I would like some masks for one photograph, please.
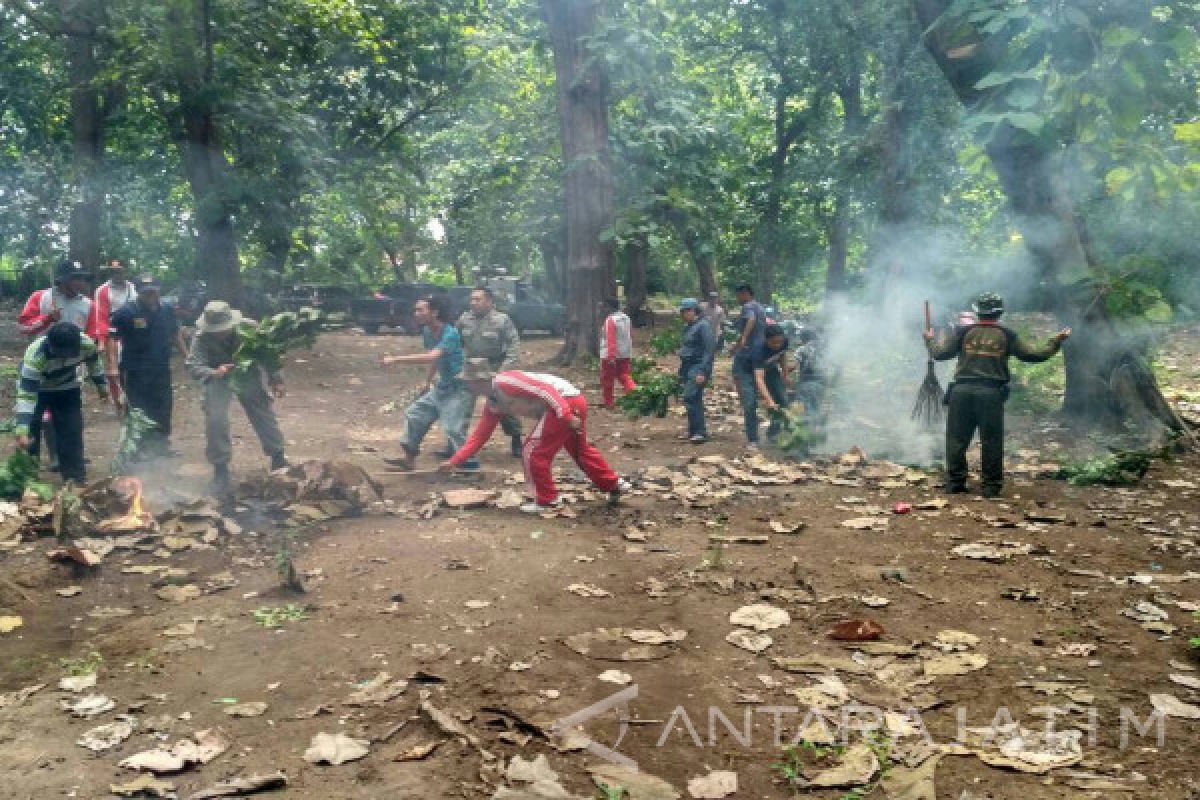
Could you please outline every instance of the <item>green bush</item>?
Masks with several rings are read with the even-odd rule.
[[[678,327],[673,326],[667,330],[654,334],[649,341],[649,346],[652,353],[657,356],[671,355],[677,353],[682,344],[682,330]]]

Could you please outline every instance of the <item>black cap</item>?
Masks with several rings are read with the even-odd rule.
[[[80,351],[81,331],[79,327],[69,322],[57,322],[49,328],[46,335],[46,346],[48,355],[58,358],[69,358],[78,356]]]
[[[79,262],[65,259],[57,265],[55,272],[55,284],[60,283],[75,277],[91,278],[91,273],[82,266]]]
[[[161,287],[156,277],[149,274],[144,274],[137,277],[134,283],[135,288],[138,292],[151,291],[160,291]]]

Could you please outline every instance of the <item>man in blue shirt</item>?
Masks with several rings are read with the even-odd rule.
[[[747,435],[753,430],[754,436],[750,443],[756,443],[758,427],[757,406],[760,402],[771,412],[787,406],[788,363],[786,358],[789,342],[783,328],[778,325],[772,324],[765,327],[763,342],[754,349],[750,356],[755,392],[747,414],[754,414],[753,426],[748,419],[746,423]],[[767,432],[767,437],[770,442],[777,436],[780,428],[778,417],[772,415]]]
[[[412,470],[423,439],[434,422],[440,423],[450,451],[457,452],[464,444],[474,397],[460,377],[464,359],[462,341],[458,331],[448,320],[450,309],[449,296],[438,294],[417,301],[413,315],[422,329],[423,342],[428,352],[402,356],[384,356],[382,364],[428,364],[425,386],[420,395],[405,411],[406,425],[401,444],[403,455],[395,458],[385,458],[384,462],[405,470]],[[474,459],[464,464],[463,468],[478,468],[478,461]]]
[[[153,276],[143,275],[135,281],[136,299],[112,311],[109,325],[111,338],[116,339],[121,346],[107,348],[105,354],[109,373],[118,373],[128,409],[139,409],[156,424],[154,429],[145,433],[139,445],[139,456],[149,457],[169,454],[168,443],[172,425],[173,395],[170,362],[173,347],[187,360],[187,348],[174,311],[161,302],[159,284]]]
[[[701,306],[695,298],[686,298],[680,302],[680,314],[685,327],[682,336],[679,375],[682,385],[683,402],[687,412],[688,429],[686,437],[692,444],[700,444],[708,440],[703,401],[704,390],[711,381],[713,364],[717,347],[717,339],[708,319],[701,315]]]
[[[757,394],[751,358],[752,353],[763,344],[766,325],[766,315],[763,306],[755,301],[752,287],[748,284],[742,284],[736,287],[736,296],[742,308],[735,323],[739,338],[732,347],[733,358],[732,373],[743,409],[745,431],[750,450],[756,449],[758,437]]]

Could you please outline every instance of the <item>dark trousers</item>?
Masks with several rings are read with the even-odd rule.
[[[84,456],[83,421],[81,392],[79,388],[69,390],[40,392],[38,396],[38,407],[51,411],[51,423],[54,434],[60,473],[64,479],[82,483],[86,476]]]
[[[682,383],[682,398],[687,414],[688,436],[707,436],[706,422],[704,410],[704,391],[707,386],[707,381],[703,384],[697,384],[695,380],[696,374],[702,374],[702,365],[681,366],[679,375]]]
[[[978,428],[982,451],[982,484],[984,489],[999,491],[1003,485],[1004,409],[1005,397],[1003,387],[974,383],[956,383],[951,393],[947,417],[946,438],[946,468],[948,489],[965,487],[968,472],[966,452]]]
[[[168,364],[161,366],[122,370],[122,382],[130,408],[139,409],[155,423],[155,429],[146,433],[141,448],[142,452],[148,452],[165,450],[172,426],[173,395],[170,368]]]

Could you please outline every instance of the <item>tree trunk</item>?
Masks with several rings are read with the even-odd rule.
[[[1042,273],[1055,311],[1075,332],[1064,351],[1067,381],[1063,412],[1080,421],[1115,426],[1127,421],[1143,421],[1143,432],[1162,426],[1179,432],[1185,425],[1161,395],[1141,343],[1120,328],[1107,312],[1102,295],[1084,279],[1093,273],[1076,215],[1075,204],[1061,170],[1058,152],[1009,126],[1001,126],[984,145],[996,171],[1026,245]],[[951,0],[913,0],[923,28],[930,31],[925,44],[957,96],[969,108],[985,98],[975,85],[999,64],[1004,41],[996,37],[985,37],[961,24],[934,26],[950,5]],[[1084,286],[1084,290],[1067,290],[1068,286]]]
[[[840,180],[834,188],[833,209],[827,221],[828,257],[826,283],[826,297],[843,292],[849,287],[847,269],[851,227],[851,189],[848,182]],[[861,89],[861,77],[855,68],[846,76],[837,90],[842,109],[844,146],[856,151],[866,122],[862,106]]]
[[[776,89],[774,107],[774,145],[771,157],[770,172],[766,202],[758,233],[758,241],[756,249],[755,282],[756,297],[764,304],[771,304],[779,265],[782,207],[786,175],[786,165],[791,142],[786,133],[786,120],[788,95],[780,79],[780,86]]]
[[[97,29],[103,20],[105,9],[104,0],[60,0],[59,7],[65,41],[72,132],[73,178],[75,197],[69,220],[69,257],[90,269],[98,268],[102,261],[102,239],[104,204],[103,176],[104,120],[98,76],[99,72],[96,51]]]
[[[182,157],[184,171],[193,194],[197,251],[196,258],[197,272],[207,280],[210,296],[236,305],[241,293],[240,263],[232,218],[235,205],[226,192],[231,183],[229,167],[216,123],[212,24],[209,0],[173,0],[168,9],[169,34],[172,38],[173,70],[178,97],[177,116],[173,126]]]
[[[589,39],[597,33],[601,3],[597,0],[542,0],[541,5],[554,55],[557,99],[564,164],[564,193],[567,228],[567,329],[561,359],[568,363],[587,353],[597,353],[599,319],[597,303],[615,291],[612,244],[601,240],[601,234],[614,225],[611,168],[608,149],[608,80],[602,57],[590,50]]]
[[[648,295],[646,281],[647,264],[649,252],[649,247],[646,234],[640,233],[634,236],[625,247],[626,281],[625,310],[637,327],[644,327],[646,323],[646,304]]]
[[[672,224],[685,247],[697,273],[700,292],[700,298],[707,299],[710,293],[719,291],[716,275],[717,260],[715,247],[699,232],[686,212],[673,207],[662,209],[666,219]]]

